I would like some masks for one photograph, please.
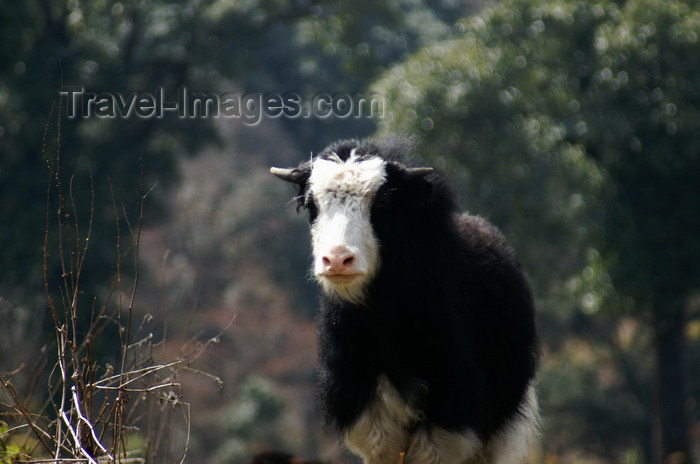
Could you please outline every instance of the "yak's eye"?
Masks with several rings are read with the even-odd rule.
[[[297,198],[296,196],[297,205],[296,209],[297,213],[301,213],[302,209],[308,211],[309,215],[309,222],[313,222],[318,214],[318,208],[315,201],[314,197],[309,193],[304,194],[303,191]]]
[[[313,222],[316,218],[318,214],[318,208],[315,201],[311,195],[308,195],[303,205],[304,209],[308,210],[309,216],[309,222]]]

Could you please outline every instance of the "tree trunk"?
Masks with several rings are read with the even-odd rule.
[[[662,458],[658,464],[692,464],[688,427],[687,396],[685,365],[685,320],[683,312],[678,310],[664,310],[656,308],[655,313],[656,325],[655,330],[656,334],[657,392],[657,401],[656,420],[659,435],[657,442],[661,449],[652,453],[656,456]]]

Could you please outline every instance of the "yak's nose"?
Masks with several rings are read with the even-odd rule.
[[[328,251],[322,258],[324,273],[333,274],[339,274],[352,272],[356,261],[355,256],[350,249],[345,246],[335,246]]]

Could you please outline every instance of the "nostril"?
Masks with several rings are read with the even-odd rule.
[[[332,273],[341,273],[350,272],[356,265],[356,256],[347,247],[339,246],[329,250],[329,252],[321,257],[320,262],[323,268],[323,272]]]

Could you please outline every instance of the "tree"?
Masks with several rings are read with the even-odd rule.
[[[632,315],[647,322],[655,331],[656,372],[661,438],[653,453],[656,462],[674,453],[690,462],[683,355],[685,316],[683,308],[698,289],[700,252],[695,232],[700,216],[692,213],[699,175],[696,103],[698,98],[697,35],[698,8],[684,2],[536,2],[516,0],[483,10],[472,18],[460,22],[455,37],[424,49],[387,73],[374,89],[389,96],[390,117],[381,131],[418,133],[418,152],[438,165],[458,173],[468,207],[488,213],[515,243],[530,273],[546,313]],[[640,403],[649,400],[636,369],[624,366],[631,361],[621,356],[617,365]],[[562,301],[554,299],[585,281],[580,302],[555,309]]]
[[[412,0],[360,0],[350,3],[343,0],[311,2],[308,15],[302,16],[292,25],[271,22],[265,34],[264,48],[255,54],[258,66],[242,77],[240,83],[244,88],[253,90],[292,89],[309,101],[318,94],[367,96],[369,83],[390,66],[405,59],[421,46],[449,38],[454,19],[469,13],[479,4],[481,0],[465,3],[459,2]],[[305,150],[320,151],[331,142],[341,138],[369,136],[376,126],[369,118],[346,117],[337,119],[311,118],[286,119],[282,122]]]
[[[618,289],[634,298],[636,309],[654,326],[657,370],[657,400],[661,455],[656,457],[657,462],[674,452],[684,455],[684,462],[691,462],[688,430],[687,385],[685,357],[685,330],[688,319],[686,309],[692,297],[700,287],[700,243],[695,232],[700,228],[700,217],[695,200],[700,194],[697,178],[700,173],[700,145],[696,139],[700,128],[700,116],[697,104],[700,99],[700,81],[697,65],[692,58],[700,52],[697,35],[700,27],[700,8],[693,2],[675,1],[667,2],[645,0],[608,8],[605,15],[610,19],[599,30],[595,40],[595,58],[598,65],[586,90],[591,97],[587,111],[592,130],[584,140],[590,152],[608,172],[615,187],[615,194],[607,210],[604,232],[607,253],[612,261],[611,269]]]

